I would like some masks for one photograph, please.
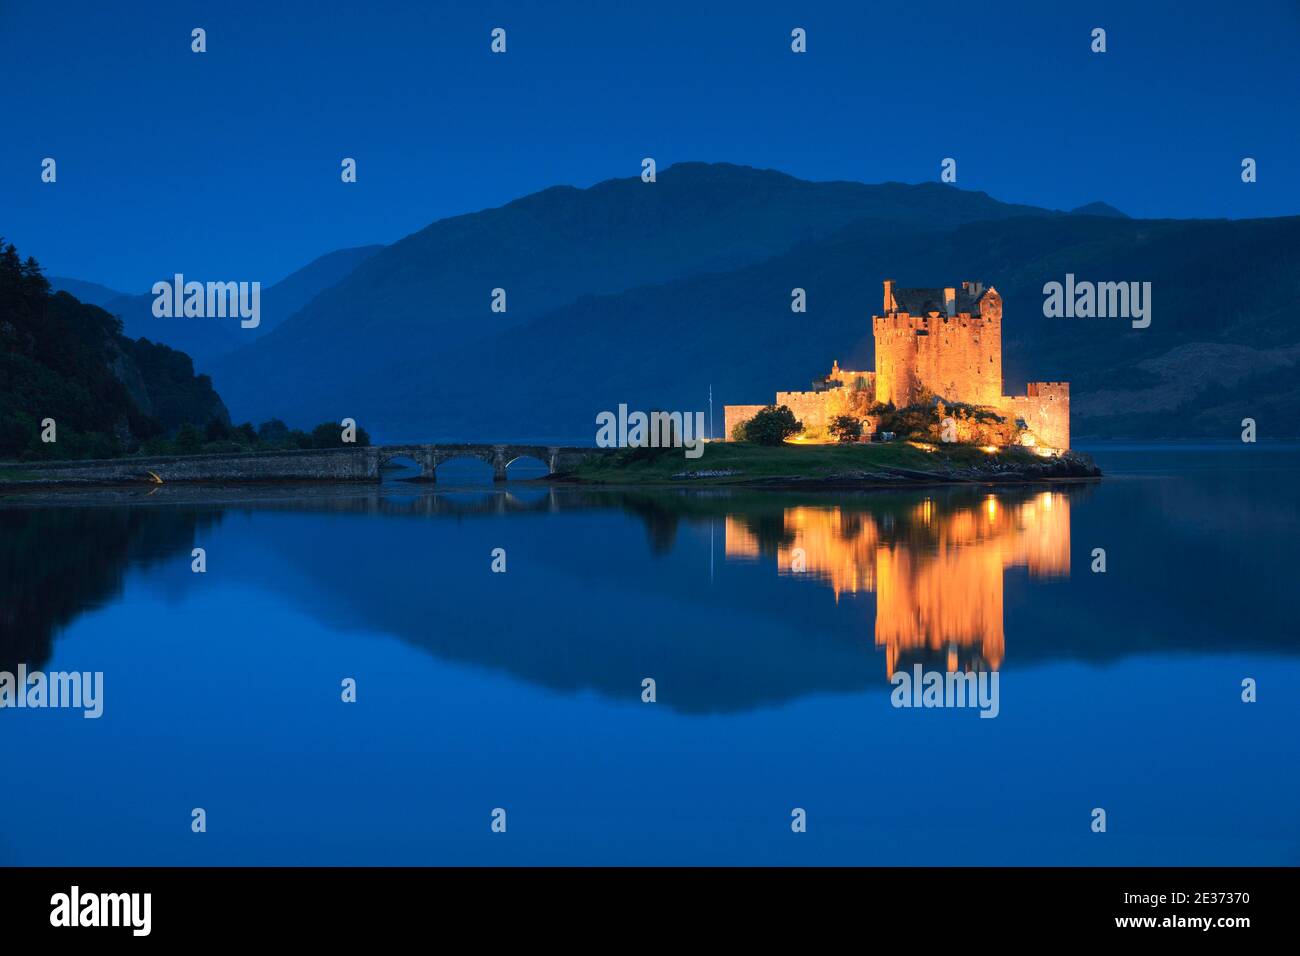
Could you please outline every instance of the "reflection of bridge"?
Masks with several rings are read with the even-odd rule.
[[[536,459],[546,467],[548,475],[570,470],[589,458],[603,453],[604,449],[514,444],[413,444],[378,446],[355,450],[368,456],[366,474],[377,478],[381,467],[396,457],[411,458],[422,470],[418,480],[436,482],[436,468],[442,463],[459,458],[476,458],[492,466],[494,481],[506,481],[508,466],[521,458],[530,457]]]

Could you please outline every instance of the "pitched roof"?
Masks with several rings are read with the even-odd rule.
[[[905,312],[914,316],[924,316],[931,312],[946,313],[943,288],[896,288],[892,291],[898,312]],[[958,286],[955,291],[956,311],[979,315],[979,296],[972,296],[969,291]]]

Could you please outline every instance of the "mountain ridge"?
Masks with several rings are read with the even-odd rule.
[[[382,439],[529,438],[582,435],[596,411],[627,400],[678,408],[713,385],[717,404],[769,401],[776,390],[804,387],[836,358],[845,366],[872,368],[870,316],[879,306],[881,280],[924,286],[979,279],[1005,294],[1004,367],[1008,394],[1028,380],[1071,380],[1076,435],[1221,435],[1242,403],[1276,407],[1278,420],[1298,401],[1291,387],[1264,384],[1288,368],[1297,333],[1284,304],[1300,290],[1276,250],[1297,247],[1296,218],[1139,220],[1097,201],[1068,212],[1014,204],[945,184],[814,182],[751,166],[686,162],[661,169],[654,184],[627,176],[583,187],[556,185],[489,209],[440,219],[374,252],[254,341],[211,361],[212,378],[237,419],[279,417],[296,424],[352,416]],[[1045,320],[1041,285],[1069,274],[1098,281],[1154,280],[1156,317],[1151,330],[1133,330],[1124,322]],[[808,313],[789,312],[793,288],[806,289]],[[506,289],[507,312],[491,312],[492,289]]]

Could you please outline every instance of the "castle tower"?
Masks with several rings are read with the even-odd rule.
[[[899,408],[914,404],[928,391],[948,402],[996,406],[1001,398],[1002,373],[1001,352],[1001,296],[993,289],[984,290],[980,282],[963,282],[960,288],[902,289],[889,280],[884,283],[884,315],[873,316],[876,357],[876,400]]]

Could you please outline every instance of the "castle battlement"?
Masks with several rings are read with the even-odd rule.
[[[935,313],[919,316],[904,312],[881,316],[873,316],[873,331],[877,334],[884,332],[910,332],[914,334],[929,334],[949,328],[1000,329],[1000,317],[988,317],[964,312],[951,316]]]

